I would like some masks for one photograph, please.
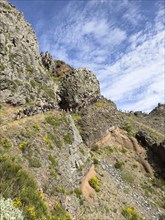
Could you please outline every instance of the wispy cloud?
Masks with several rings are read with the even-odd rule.
[[[55,58],[61,59],[76,67],[84,66],[95,72],[100,82],[103,95],[115,101],[120,109],[131,110],[138,110],[149,111],[159,102],[164,102],[163,92],[164,88],[164,34],[163,30],[164,26],[163,21],[164,5],[160,2],[156,2],[151,5],[144,1],[131,1],[127,0],[123,1],[109,1],[103,0],[101,1],[71,1],[63,7],[58,15],[52,16],[49,22],[49,31],[47,29],[45,21],[40,20],[37,25],[41,50],[46,51],[50,51]]]

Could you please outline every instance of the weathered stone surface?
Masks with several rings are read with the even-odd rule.
[[[81,128],[81,134],[84,141],[88,146],[93,146],[91,145],[98,141],[106,135],[111,131],[111,128],[120,124],[121,117],[114,103],[105,99],[103,99],[99,101],[99,106],[97,106],[97,103],[95,103],[82,110],[79,114],[81,115],[80,119],[78,123]]]
[[[156,143],[152,146],[153,152],[157,154],[161,161],[161,162],[165,164],[165,140],[163,141],[159,144],[156,144]]]
[[[73,71],[73,68],[68,65],[64,62],[59,60],[54,60],[52,56],[51,57],[50,53],[46,52],[47,53],[41,53],[41,56],[42,62],[46,69],[53,75],[57,77],[61,76],[65,74],[67,74]]]
[[[56,85],[51,78],[46,72],[44,66],[42,65],[36,36],[31,26],[24,18],[22,13],[21,13],[13,6],[6,1],[0,1],[0,86],[0,102],[7,102],[11,104],[23,104],[27,102],[35,102],[37,98],[41,98],[45,101],[55,100]]]
[[[153,109],[149,114],[149,115],[154,116],[165,116],[165,104],[162,104],[158,103],[158,106]]]
[[[151,148],[152,146],[155,142],[145,131],[139,131],[136,135],[137,140],[138,140],[141,145],[146,147]]]
[[[93,98],[100,96],[100,90],[99,83],[95,75],[90,71],[85,68],[78,68],[80,69],[76,69],[72,72],[64,77],[61,83],[58,93],[61,99],[60,106],[65,109],[70,108],[75,108],[85,103],[87,103]]]
[[[139,131],[136,135],[137,140],[139,141],[142,146],[147,147],[149,151],[154,153],[159,158],[161,162],[165,163],[165,140],[160,143],[156,143],[153,139],[153,138],[149,136],[146,132],[143,131]]]

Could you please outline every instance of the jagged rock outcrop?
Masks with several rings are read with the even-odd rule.
[[[149,114],[149,115],[154,116],[165,116],[165,104],[162,104],[158,103],[158,106],[153,109]]]
[[[150,148],[152,148],[153,144],[155,144],[155,141],[144,131],[139,131],[138,133],[137,131],[136,137],[140,144],[145,147]]]
[[[56,86],[50,76],[46,72],[43,65],[42,65],[36,36],[31,26],[24,18],[22,13],[21,13],[13,6],[6,1],[0,1],[0,86],[0,102],[5,102],[13,104],[24,104],[27,102],[35,101],[39,99],[47,101],[50,100],[54,102],[55,100],[55,96]]]
[[[159,158],[162,163],[165,163],[165,156],[164,158],[165,152],[165,140],[160,143],[156,143],[154,139],[153,141],[153,138],[149,136],[146,132],[142,131],[139,131],[136,135],[136,137],[139,142],[142,146],[147,147],[148,150],[153,153]]]
[[[114,128],[114,126],[118,126],[120,124],[121,118],[120,114],[117,110],[116,105],[112,102],[103,98],[97,102],[89,106],[85,109],[82,110],[79,114],[81,115],[80,119],[78,123],[81,128],[81,134],[84,141],[88,146],[90,146],[100,139],[101,138],[102,138]]]
[[[160,159],[161,162],[165,164],[165,140],[160,143],[159,144],[155,143],[152,147],[153,152],[157,154]]]
[[[67,74],[73,71],[73,68],[72,67],[68,65],[64,62],[60,60],[54,60],[52,56],[51,57],[50,53],[46,52],[47,53],[41,53],[41,56],[42,62],[46,69],[51,73],[52,73],[52,75],[57,77],[61,76],[65,74]]]
[[[59,103],[61,107],[65,109],[72,108],[77,108],[83,105],[87,104],[93,99],[100,96],[100,88],[99,83],[95,75],[90,71],[85,68],[79,68],[77,69],[76,69],[72,72],[64,77],[59,88],[59,92],[58,93],[61,99],[60,103]]]

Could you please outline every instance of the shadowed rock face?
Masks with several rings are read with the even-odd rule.
[[[165,140],[160,143],[156,143],[153,139],[153,138],[149,136],[146,132],[142,131],[139,131],[136,135],[137,140],[139,141],[141,145],[148,148],[148,150],[155,154],[160,160],[160,162],[164,163],[165,165],[165,156],[164,158],[165,152]]]
[[[80,69],[76,69],[72,72],[64,77],[61,83],[58,93],[61,99],[60,104],[61,107],[65,109],[70,108],[75,108],[85,103],[88,103],[93,97],[93,99],[99,96],[100,96],[100,88],[99,83],[95,75],[90,71],[85,68],[78,68]]]

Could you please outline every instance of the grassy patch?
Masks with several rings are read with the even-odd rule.
[[[48,116],[47,118],[46,116],[45,123],[52,125],[51,126],[55,129],[59,127],[57,126],[60,126],[63,121],[62,118],[57,118],[53,116]]]
[[[32,167],[38,168],[41,167],[41,163],[40,163],[39,159],[38,159],[34,157],[30,158],[29,159],[29,166]]]
[[[52,215],[50,219],[53,220],[71,220],[71,218],[69,213],[65,211],[61,204],[60,205],[57,201],[54,206],[54,209],[52,211]]]
[[[44,219],[44,218],[48,219],[48,215],[47,208],[45,204],[42,199],[41,199],[37,190],[37,185],[34,179],[25,171],[21,168],[21,166],[14,162],[9,159],[5,159],[1,157],[0,160],[0,174],[1,178],[0,185],[0,192],[4,198],[10,198],[14,200],[16,197],[18,202],[19,200],[22,205],[23,213],[25,215],[26,219],[32,220],[37,219]]]
[[[73,135],[69,132],[63,136],[64,142],[66,144],[72,144],[73,140]]]
[[[62,142],[60,138],[49,132],[48,131],[48,135],[47,133],[49,139],[56,144],[56,145],[60,150],[62,147]]]
[[[133,184],[134,182],[134,177],[129,173],[127,173],[129,172],[125,170],[121,172],[121,176],[124,181],[130,184]]]
[[[11,142],[8,138],[4,138],[0,137],[0,144],[2,147],[7,149],[12,147],[12,143]]]
[[[72,117],[75,123],[76,122],[77,123],[80,119],[80,115],[79,115],[75,113],[71,115],[73,116]]]

